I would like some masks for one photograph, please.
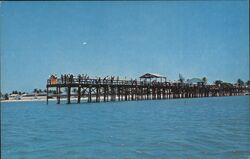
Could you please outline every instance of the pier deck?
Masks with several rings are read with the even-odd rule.
[[[117,101],[140,100],[152,100],[161,99],[184,98],[196,98],[218,96],[232,96],[243,95],[246,90],[246,88],[242,86],[231,86],[229,87],[213,85],[206,85],[203,83],[193,84],[189,84],[177,82],[175,83],[167,82],[165,77],[164,81],[160,81],[154,80],[155,81],[141,80],[131,80],[123,80],[118,77],[102,78],[98,77],[94,78],[90,78],[85,76],[80,76],[76,77],[72,75],[68,76],[62,75],[60,79],[54,76],[47,80],[47,105],[50,98],[56,97],[58,105],[62,98],[66,98],[69,105],[72,100],[72,98],[76,99],[77,103],[86,102],[100,102]],[[62,92],[64,89],[65,93]]]

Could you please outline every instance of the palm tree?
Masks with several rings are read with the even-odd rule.
[[[250,85],[250,81],[249,79],[246,83],[246,85]]]
[[[33,93],[37,93],[38,91],[38,89],[36,87],[33,91]]]
[[[205,84],[207,84],[207,78],[205,77],[203,77],[202,80],[204,83]]]
[[[220,85],[224,82],[220,80],[216,80],[214,83],[215,83],[215,85],[219,86]]]
[[[16,90],[11,92],[13,93],[11,94],[18,94],[18,91]]]
[[[4,96],[5,101],[6,100],[9,100],[9,96],[7,92]]]
[[[244,84],[244,80],[243,82],[240,78],[239,80],[238,78],[237,83],[239,86],[243,86]]]
[[[179,73],[179,80],[182,84],[185,80],[186,79],[182,76],[183,75]]]

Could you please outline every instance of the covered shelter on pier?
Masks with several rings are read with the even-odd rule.
[[[140,81],[143,80],[148,81],[149,80],[151,82],[153,80],[157,81],[160,80],[160,82],[163,82],[164,79],[165,83],[167,81],[167,77],[159,74],[151,73],[147,73],[141,76],[140,77]]]

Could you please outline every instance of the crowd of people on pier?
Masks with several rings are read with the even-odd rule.
[[[75,76],[72,74],[62,74],[59,78],[56,74],[50,76],[49,80],[54,79],[58,82],[55,83],[60,84],[77,83],[85,83],[102,84],[108,84],[106,83],[115,84],[129,84],[133,85],[142,84],[159,84],[164,82],[160,82],[156,80],[154,80],[150,81],[150,82],[145,79],[138,81],[137,79],[133,79],[127,80],[125,76],[125,79],[120,79],[120,77],[118,76],[108,76],[101,78],[103,77],[97,77],[92,78],[87,74],[79,74],[76,76]]]
[[[72,74],[63,74],[59,77],[58,78],[56,74],[50,76],[50,79],[56,79],[58,84],[75,83],[91,83],[95,84],[108,83],[114,83],[123,82],[125,84],[137,84],[137,79],[123,80],[120,79],[119,76],[108,76],[101,78],[103,77],[99,77],[91,78],[89,75],[85,74],[80,74],[76,76],[75,76]]]

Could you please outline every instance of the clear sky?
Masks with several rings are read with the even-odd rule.
[[[154,2],[83,2],[1,2],[1,86],[2,92],[8,92],[13,90],[28,91],[38,88],[45,89],[46,81],[50,74],[72,73],[88,74],[92,76],[103,76],[110,75],[136,78],[147,72],[158,73],[166,76],[171,80],[177,80],[179,72],[186,78],[207,76],[209,82],[219,79],[229,82],[235,82],[239,77],[245,81],[249,78],[249,20],[248,1],[227,1],[197,2],[193,1],[181,2],[174,1],[166,2],[162,1]]]

